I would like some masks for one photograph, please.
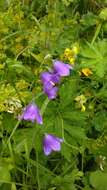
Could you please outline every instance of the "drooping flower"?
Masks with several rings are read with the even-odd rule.
[[[53,73],[50,72],[43,72],[41,75],[41,80],[43,84],[47,84],[45,83],[49,82],[54,85],[55,84],[60,82],[60,76],[56,73],[51,72]]]
[[[51,151],[60,151],[61,149],[61,144],[63,141],[63,139],[62,139],[50,134],[45,134],[44,138],[43,143],[44,154],[47,156],[53,152]]]
[[[46,83],[48,84],[45,84],[43,88],[44,92],[48,97],[50,99],[55,99],[57,95],[58,89],[59,88],[55,86],[50,83]]]
[[[34,122],[35,121],[39,124],[43,124],[42,117],[40,113],[40,111],[38,107],[37,107],[35,103],[32,103],[30,104],[25,107],[23,112],[21,116],[20,115],[20,119],[26,120]]]
[[[70,75],[70,71],[72,68],[72,66],[68,64],[63,63],[62,61],[56,60],[55,60],[53,64],[54,72],[55,72],[61,77],[65,76],[69,76]]]
[[[48,96],[49,99],[55,99],[57,95],[58,87],[54,86],[60,82],[60,77],[57,73],[43,72],[41,75],[41,80],[43,84],[43,89],[44,93]]]
[[[41,80],[43,84],[43,89],[44,93],[48,96],[49,99],[55,99],[57,97],[58,87],[56,85],[60,83],[61,77],[70,75],[70,70],[72,67],[68,64],[66,64],[60,61],[57,60],[53,62],[53,70],[50,71],[52,72],[43,72],[41,75]]]

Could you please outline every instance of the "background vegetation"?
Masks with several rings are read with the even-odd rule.
[[[107,0],[29,0],[1,0],[0,3],[0,190],[79,190],[107,190],[107,98],[107,8]],[[47,98],[42,91],[42,87],[40,79],[40,74],[52,66],[52,60],[55,59],[63,60],[65,49],[77,47],[78,53],[75,59],[74,68],[69,77],[65,77],[60,84],[58,97],[54,100],[47,102]],[[43,113],[43,127],[31,122],[22,121],[18,121],[18,116],[24,108],[33,99],[37,104]],[[42,142],[44,133],[49,133],[64,139],[60,152],[55,152],[48,156],[44,155]],[[69,60],[65,61],[70,64]]]

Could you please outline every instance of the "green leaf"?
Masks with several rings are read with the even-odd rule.
[[[73,124],[81,126],[84,125],[85,121],[87,117],[87,114],[85,112],[77,111],[73,111],[72,109],[70,110],[71,109],[66,109],[62,114],[64,120],[67,121],[71,121],[72,123]]]
[[[30,152],[32,148],[35,148],[40,151],[41,149],[41,138],[40,133],[38,136],[38,132],[37,129],[33,128],[27,128],[25,129],[20,129],[16,131],[13,137],[15,143],[14,144],[15,151],[18,153],[24,152],[29,155]],[[35,139],[34,137],[35,134]]]
[[[13,182],[11,186],[11,190],[17,190],[16,187],[15,183]]]
[[[91,172],[90,179],[90,184],[97,190],[107,190],[107,173],[102,172],[100,171],[96,171],[92,173]]]
[[[98,113],[94,116],[93,123],[94,127],[95,125],[96,130],[101,131],[103,131],[105,126],[106,129],[107,117],[107,116],[106,112],[103,111]]]
[[[107,8],[103,8],[100,13],[99,16],[101,19],[106,20],[107,20]]]
[[[70,162],[71,159],[71,155],[72,149],[65,144],[63,142],[61,150],[61,154],[63,155],[66,160]]]
[[[64,107],[71,103],[72,103],[73,98],[74,100],[76,89],[77,81],[74,77],[74,80],[72,77],[71,79],[67,81],[63,84],[62,85],[59,92],[61,104],[61,107]]]
[[[66,125],[65,128],[66,132],[67,130],[68,132],[72,137],[73,138],[77,139],[75,140],[77,141],[81,139],[85,140],[86,138],[85,130],[82,128],[75,126],[70,125]]]
[[[81,67],[89,67],[95,72],[97,76],[101,78],[104,77],[104,76],[107,71],[106,65],[107,61],[106,62],[107,58],[107,51],[106,53],[107,45],[107,41],[105,40],[100,41],[100,40],[97,42],[93,44],[95,45],[90,44],[87,42],[86,44],[82,45],[81,55],[83,56],[82,60]]]
[[[82,20],[81,18],[81,23],[85,26],[89,27],[95,25],[96,25],[97,16],[92,13],[93,12],[88,12],[87,14],[83,15]]]
[[[11,180],[11,176],[9,170],[5,167],[0,166],[0,181],[6,182],[4,181],[9,182]]]

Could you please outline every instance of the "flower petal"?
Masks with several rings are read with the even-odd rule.
[[[56,73],[43,72],[41,75],[41,80],[43,84],[45,84],[50,81],[51,82],[54,84],[61,82],[60,81],[60,76]]]
[[[45,138],[44,137],[43,147],[44,153],[47,157],[50,153],[51,155],[52,150],[49,144]]]
[[[61,147],[61,142],[63,142],[63,139],[61,139],[57,137],[55,137],[55,136],[50,134],[46,134],[44,138],[44,145],[45,153],[47,150],[47,154],[49,154],[53,151],[51,150],[56,151],[60,151]]]
[[[35,114],[35,118],[37,122],[37,123],[42,125],[43,123],[42,117],[40,113],[40,111],[36,106]]]
[[[52,135],[50,135],[50,146],[53,151],[60,151],[61,147],[60,140],[59,138]]]
[[[51,99],[55,99],[57,95],[58,89],[58,87],[55,87],[49,88],[49,86],[44,86],[44,91],[46,95],[47,93],[48,98]]]
[[[40,113],[39,108],[33,103],[32,103],[27,106],[26,107],[24,110],[24,111],[21,117],[19,118],[21,119],[28,120],[34,122],[36,119],[37,123],[42,124],[43,124],[42,117]]]
[[[58,75],[59,73],[59,76],[66,76],[70,75],[70,69],[72,69],[72,67],[68,64],[66,64],[61,61],[56,60],[55,62],[54,60],[54,65],[53,65],[55,73],[56,71]]]
[[[25,109],[23,115],[23,119],[25,120],[29,120],[34,121],[35,119],[35,105],[33,104],[29,104]]]
[[[48,72],[43,72],[41,75],[41,79],[42,83],[46,83],[51,80],[51,74]]]

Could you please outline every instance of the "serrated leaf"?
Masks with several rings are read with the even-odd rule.
[[[95,72],[97,76],[101,78],[104,77],[104,76],[107,71],[106,66],[107,60],[106,62],[107,58],[107,51],[106,53],[107,45],[107,41],[105,40],[101,41],[99,41],[95,43],[94,44],[94,45],[88,43],[88,41],[86,46],[86,44],[82,46],[82,50],[81,53],[84,58],[83,57],[81,66],[84,67],[89,67]]]
[[[66,125],[65,128],[65,130],[67,130],[69,134],[70,132],[70,135],[78,141],[80,139],[81,139],[85,140],[86,138],[85,130],[83,128],[70,125]]]
[[[76,86],[77,82],[76,79],[72,79],[63,84],[60,88],[59,95],[60,95],[61,107],[64,107],[71,103],[73,98],[74,98],[74,95],[76,90]]]
[[[26,128],[28,129],[23,129],[17,130],[13,137],[13,138],[15,142],[14,147],[16,152],[18,153],[25,152],[29,154],[32,148],[37,148],[35,149],[40,150],[41,146],[41,139],[40,141],[41,136],[36,134],[35,133],[35,129],[33,128]],[[34,133],[35,135],[35,140],[34,138],[33,140],[34,136]]]

